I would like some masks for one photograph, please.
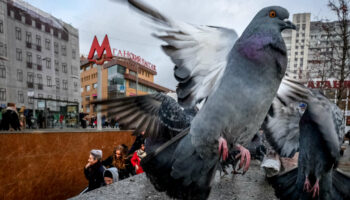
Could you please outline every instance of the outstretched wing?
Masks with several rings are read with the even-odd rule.
[[[172,20],[161,14],[156,10],[138,1],[132,0],[128,0],[131,5],[156,22],[163,26],[157,30],[165,34],[158,35],[154,34],[154,36],[168,43],[162,46],[163,51],[169,56],[175,65],[174,71],[174,75],[178,82],[177,90],[178,100],[179,104],[185,107],[191,107],[207,97],[215,90],[222,76],[227,63],[227,56],[238,37],[235,31],[230,29],[210,26],[196,26]]]
[[[103,105],[102,112],[107,112],[109,117],[115,117],[120,125],[123,129],[135,130],[133,134],[137,135],[144,131],[145,131],[145,136],[155,138],[160,137],[170,139],[173,135],[171,134],[177,133],[188,127],[190,123],[192,115],[188,111],[183,109],[172,97],[161,93],[156,94],[119,98],[93,102],[97,104]]]
[[[281,156],[286,157],[292,157],[294,153],[298,151],[299,147],[299,122],[301,118],[302,114],[299,107],[299,103],[307,101],[309,96],[310,92],[301,82],[291,79],[286,75],[282,81],[282,82],[275,98],[272,103],[271,107],[263,125],[264,131],[265,129],[266,138],[272,146]]]

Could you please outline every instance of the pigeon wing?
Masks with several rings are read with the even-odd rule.
[[[160,137],[170,139],[175,134],[181,131],[190,125],[191,117],[172,97],[161,93],[157,93],[155,94],[138,96],[126,97],[105,100],[94,102],[94,104],[99,104],[103,106],[101,112],[107,112],[109,117],[115,117],[120,125],[123,129],[135,130],[133,134],[138,135],[143,131],[145,131],[145,137],[159,138]]]
[[[307,101],[311,91],[304,86],[302,82],[291,79],[287,74],[283,79],[279,88],[276,96],[273,101],[268,114],[262,127],[264,128],[267,140],[280,155],[284,157],[293,157],[294,153],[298,151],[299,147],[299,122],[302,116],[299,111],[299,103]]]
[[[162,26],[157,30],[163,34],[154,34],[155,37],[163,40],[167,44],[162,46],[163,51],[170,57],[175,66],[174,71],[174,75],[178,83],[177,90],[178,100],[179,104],[185,107],[191,107],[198,103],[210,95],[217,87],[227,63],[227,56],[238,37],[235,31],[230,29],[210,26],[196,26],[181,22],[175,21],[163,15],[156,10],[138,1],[133,0],[129,0],[129,4]]]

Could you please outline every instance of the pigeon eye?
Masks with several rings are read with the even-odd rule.
[[[276,17],[276,12],[273,10],[269,12],[269,17],[273,18]]]

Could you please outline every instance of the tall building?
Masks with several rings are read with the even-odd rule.
[[[172,91],[169,89],[154,83],[154,77],[157,73],[155,70],[137,62],[130,58],[121,56],[114,56],[112,60],[102,66],[102,99],[149,94],[157,92],[167,92]],[[81,99],[82,97],[81,111],[88,114],[90,116],[96,116],[96,107],[89,102],[97,99],[97,87],[98,81],[97,66],[94,62],[89,62],[86,58],[82,57],[81,60]]]
[[[21,0],[8,0],[6,1],[0,1],[0,103],[3,107],[7,102],[13,102],[17,104],[17,107],[24,106],[29,109],[43,110],[45,107],[50,109],[50,112],[59,112],[61,107],[67,105],[67,102],[74,102],[78,103],[80,100],[80,92],[79,69],[80,65],[79,54],[79,35],[78,30],[69,24],[60,20],[45,12],[40,10]]]
[[[285,30],[282,34],[286,44],[288,52],[288,66],[287,70],[294,74],[293,78],[303,80],[307,82],[307,86],[311,88],[321,88],[324,94],[332,101],[336,104],[337,89],[339,86],[339,71],[335,70],[337,67],[334,63],[339,61],[337,54],[341,53],[341,48],[342,42],[339,34],[340,30],[339,25],[337,21],[330,22],[314,21],[310,21],[311,14],[309,13],[293,14],[293,23],[297,25],[297,30]],[[345,90],[339,106],[344,112],[344,113],[347,118],[347,125],[350,126],[350,114],[349,95],[350,81],[348,77],[345,77]]]

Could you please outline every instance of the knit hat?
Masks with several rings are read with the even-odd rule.
[[[92,149],[90,152],[90,154],[94,156],[94,158],[98,160],[102,159],[102,150],[96,149]]]

